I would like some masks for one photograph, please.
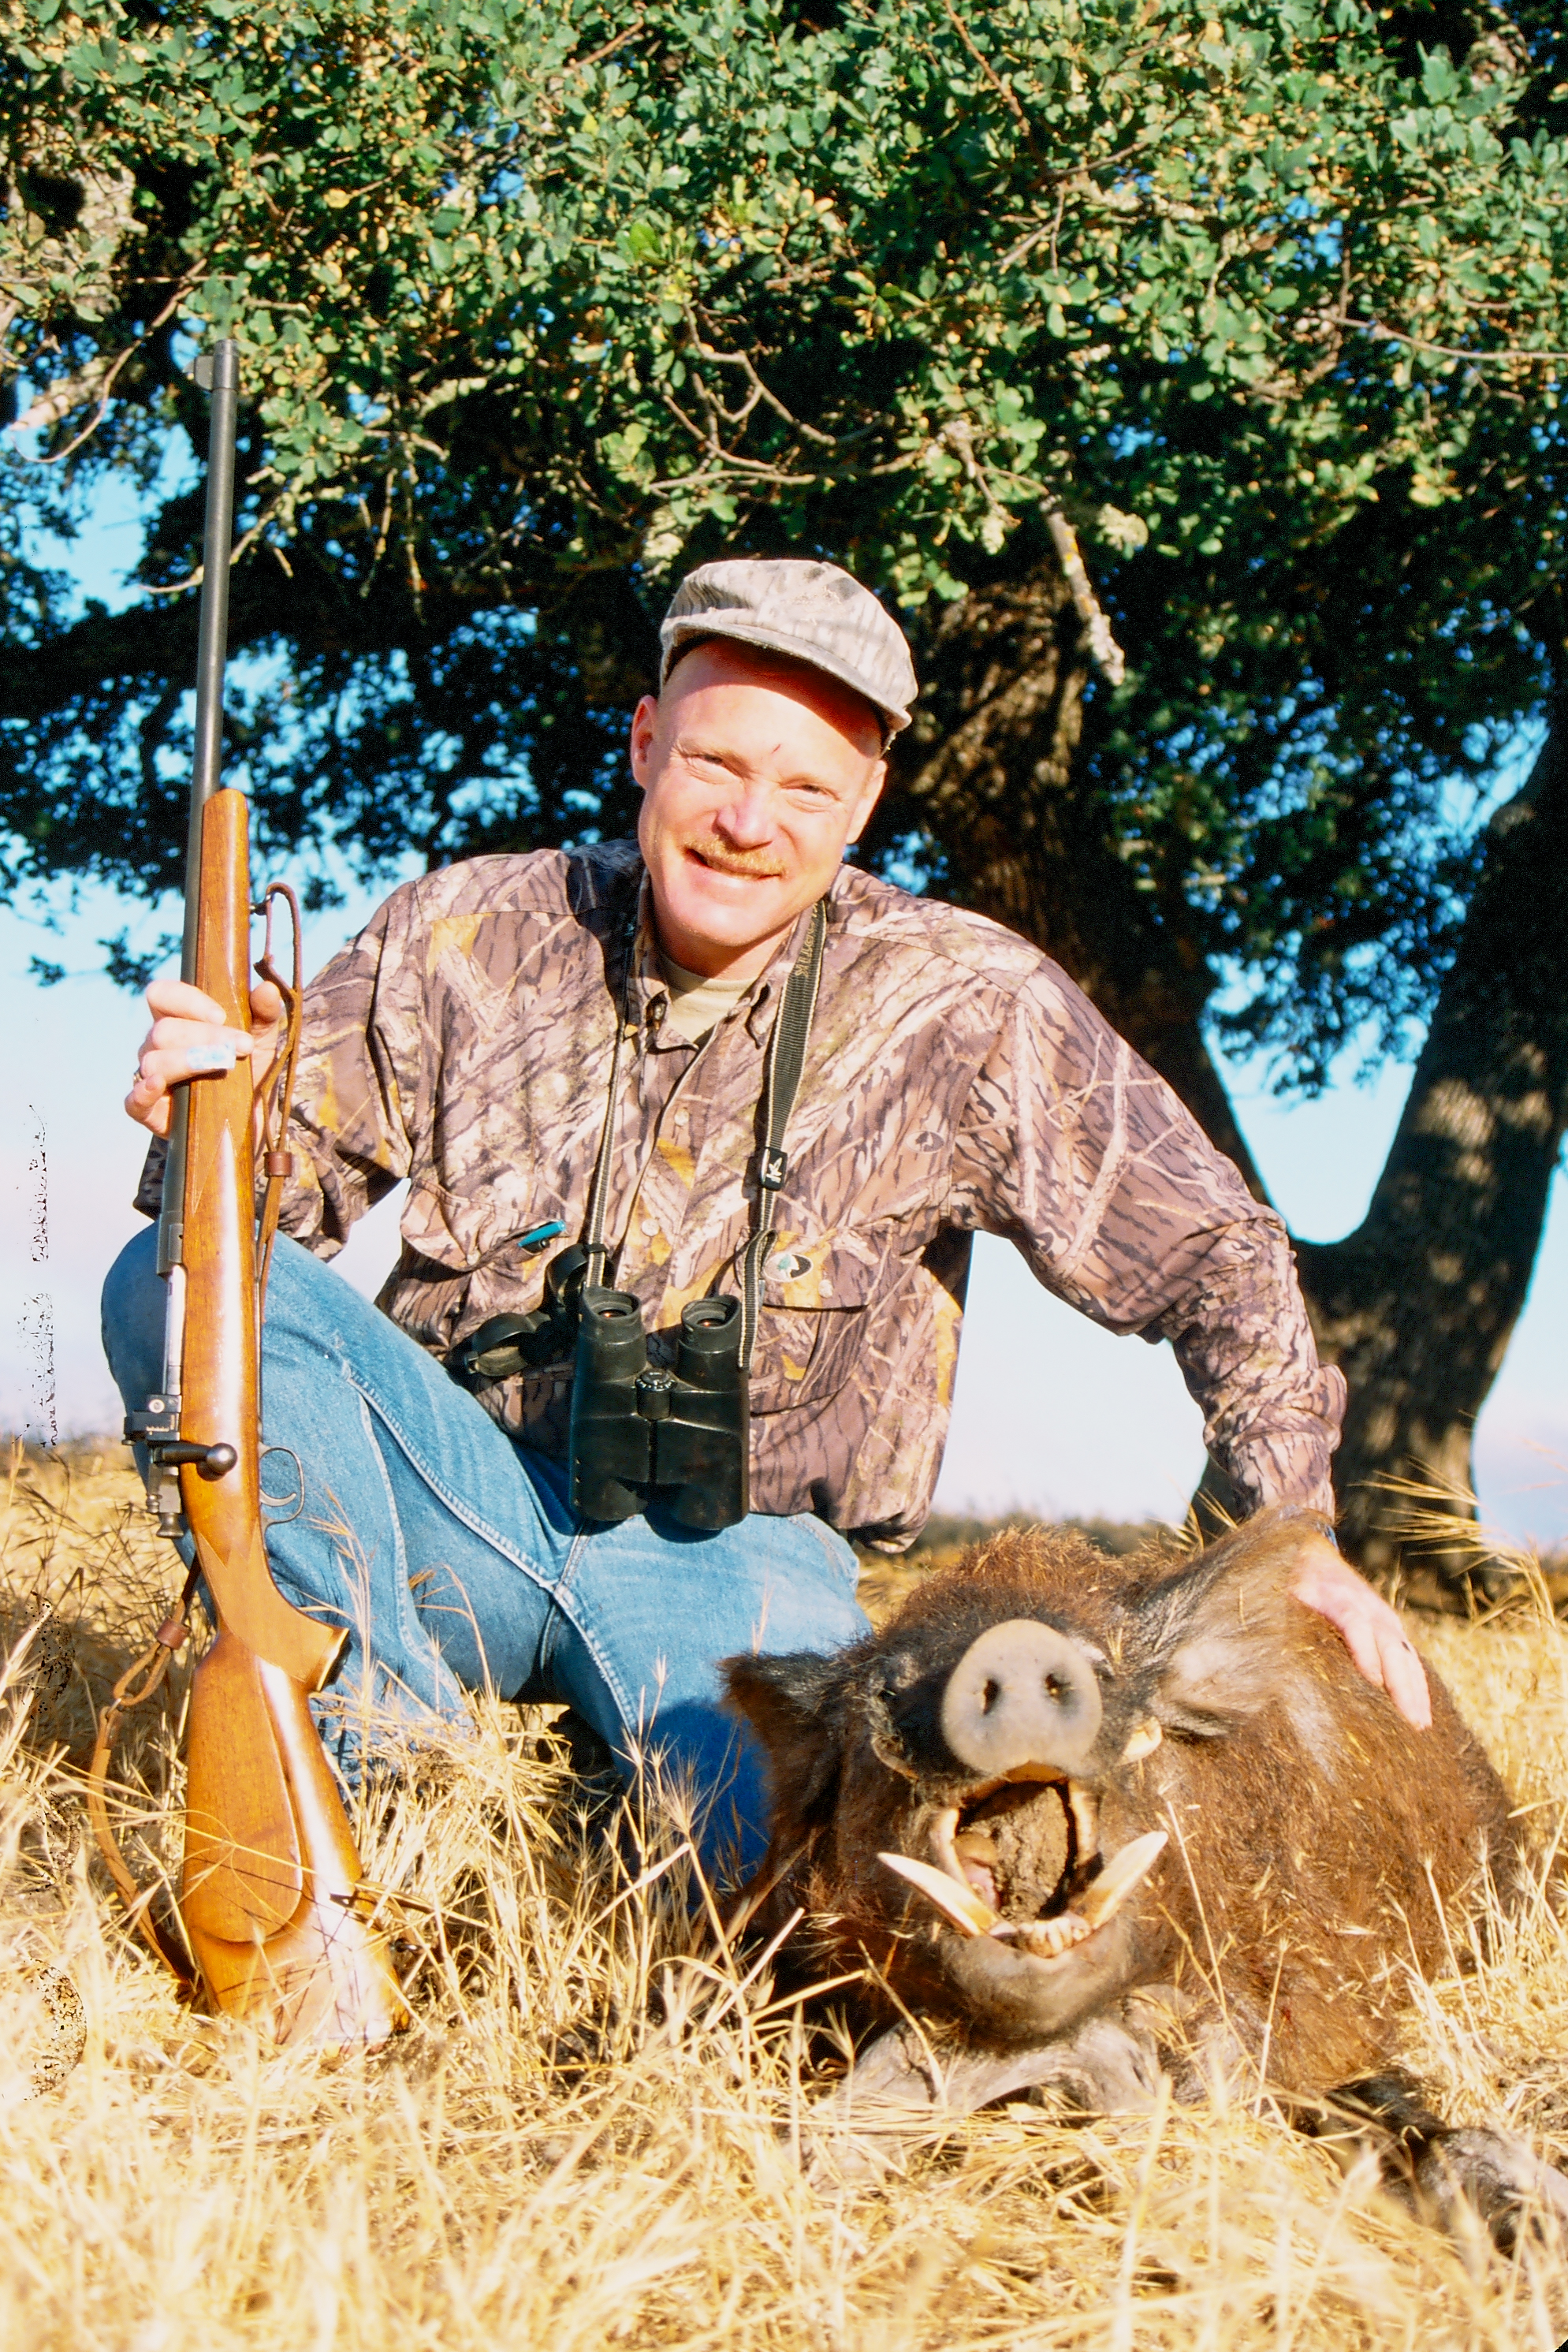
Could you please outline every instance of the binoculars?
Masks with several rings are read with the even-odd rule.
[[[575,1245],[559,1255],[546,1273],[546,1306],[529,1315],[492,1317],[455,1350],[449,1366],[467,1384],[511,1376],[528,1365],[541,1366],[575,1350],[569,1446],[570,1501],[587,1517],[612,1523],[627,1519],[656,1499],[683,1527],[713,1531],[736,1524],[748,1512],[749,1403],[747,1383],[740,1363],[741,1306],[737,1298],[716,1297],[691,1302],[683,1309],[674,1372],[649,1364],[641,1303],[634,1296],[583,1282],[587,1254]]]

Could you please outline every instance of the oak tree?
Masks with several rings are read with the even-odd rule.
[[[1561,381],[1568,342],[1568,60],[1549,5],[1371,7],[1354,0],[650,0],[635,16],[573,0],[5,0],[0,312],[23,434],[5,462],[0,803],[10,889],[90,873],[150,897],[175,886],[200,515],[188,471],[168,491],[170,452],[200,439],[189,362],[203,336],[235,334],[247,386],[231,736],[267,837],[303,856],[329,845],[362,871],[626,827],[620,738],[669,583],[719,548],[830,553],[901,608],[927,683],[868,856],[1015,925],[1058,956],[1262,1189],[1225,1091],[1223,1053],[1268,1049],[1286,1084],[1316,1087],[1346,1045],[1426,1039],[1391,1160],[1358,1234],[1299,1252],[1320,1340],[1352,1382],[1340,1485],[1349,1538],[1373,1570],[1395,1565],[1399,1503],[1373,1481],[1412,1469],[1463,1482],[1471,1428],[1523,1299],[1568,1108],[1568,1009],[1552,929],[1566,858]],[[68,530],[110,471],[142,483],[148,524],[131,609],[81,611],[33,552],[37,519]],[[1524,721],[1547,734],[1532,780],[1478,831],[1474,812]]]

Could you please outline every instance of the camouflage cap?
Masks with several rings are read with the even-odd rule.
[[[701,638],[721,635],[803,662],[852,688],[883,715],[889,738],[909,725],[917,687],[910,648],[902,629],[873,593],[839,566],[812,559],[727,559],[701,565],[681,583],[661,625],[661,688],[682,648]]]

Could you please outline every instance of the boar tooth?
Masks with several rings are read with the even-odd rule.
[[[1092,1927],[1098,1927],[1119,1908],[1129,1894],[1144,1880],[1169,1840],[1166,1831],[1152,1831],[1130,1842],[1110,1860],[1102,1873],[1078,1900],[1078,1910]]]
[[[900,1853],[882,1853],[877,1858],[920,1891],[954,1924],[971,1936],[984,1937],[998,1925],[998,1915],[967,1885],[928,1864]]]
[[[957,1884],[967,1888],[968,1884],[956,1849],[956,1833],[959,1819],[958,1808],[940,1808],[934,1813],[931,1827],[931,1843],[938,1866]]]
[[[988,1866],[998,1861],[998,1852],[994,1834],[982,1828],[969,1828],[959,1832],[953,1842],[953,1849],[961,1864],[965,1860],[973,1860]]]
[[[1075,1832],[1075,1862],[1081,1868],[1096,1856],[1099,1850],[1099,1801],[1095,1791],[1087,1785],[1070,1780],[1068,1783],[1068,1803]]]
[[[1162,1743],[1163,1732],[1160,1723],[1155,1717],[1147,1717],[1135,1726],[1129,1738],[1121,1759],[1124,1764],[1134,1762],[1153,1752]]]
[[[1055,1958],[1093,1933],[1092,1926],[1082,1916],[1070,1912],[1048,1918],[1021,1923],[1015,1930],[1017,1940],[1034,1958]]]

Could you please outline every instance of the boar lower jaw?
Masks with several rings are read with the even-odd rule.
[[[878,1858],[924,1895],[962,1934],[974,1938],[1011,1939],[1030,1958],[1047,1966],[1059,1963],[1103,1927],[1146,1876],[1168,1840],[1166,1832],[1151,1832],[1123,1847],[1075,1899],[1074,1907],[1032,1920],[1009,1921],[996,1908],[995,1850],[985,1830],[961,1830],[958,1807],[937,1808],[930,1827],[934,1864],[886,1852]],[[1098,1858],[1098,1801],[1092,1790],[1069,1780],[1064,1795],[1076,1836],[1075,1877]],[[971,1797],[971,1802],[994,1791],[988,1787]]]

